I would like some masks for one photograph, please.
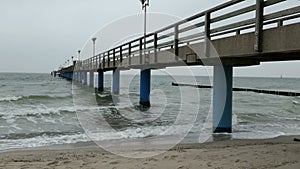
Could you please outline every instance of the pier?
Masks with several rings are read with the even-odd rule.
[[[71,80],[96,88],[99,92],[104,90],[104,72],[113,71],[112,94],[119,94],[120,90],[120,72],[123,70],[140,69],[140,105],[147,107],[151,106],[150,100],[151,82],[151,70],[156,69],[162,69],[168,67],[191,66],[214,66],[213,94],[213,132],[232,132],[232,94],[233,88],[232,84],[234,67],[258,65],[262,62],[287,61],[300,60],[300,7],[298,4],[290,8],[284,9],[279,7],[285,3],[285,0],[256,0],[256,3],[249,6],[239,5],[245,0],[233,0],[202,12],[139,38],[130,41],[84,60],[75,61],[72,66],[62,68],[52,74],[58,74],[62,77]],[[256,14],[253,18],[243,19],[236,19],[236,17],[251,12]],[[278,9],[266,14],[264,10],[276,4]],[[95,86],[94,79],[96,74],[98,77],[98,81]],[[223,22],[234,18],[235,21]]]

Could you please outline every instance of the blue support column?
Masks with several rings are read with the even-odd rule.
[[[150,107],[150,99],[151,83],[151,69],[144,69],[146,70],[141,70],[140,83],[140,105],[147,107]]]
[[[81,72],[83,73],[83,84],[86,85],[87,85],[87,72],[85,71]]]
[[[76,81],[79,82],[80,82],[80,72],[77,71],[76,74]]]
[[[89,73],[90,77],[89,75],[90,79],[89,77],[90,82],[89,80],[89,85],[90,87],[94,87],[94,73],[95,72],[91,71]]]
[[[231,133],[232,131],[232,85],[233,71],[233,67],[231,66],[214,66],[214,71],[213,92],[213,132],[216,133],[226,132]]]
[[[73,72],[75,73],[75,81],[78,82],[79,80],[79,72],[75,71],[77,72]]]
[[[77,79],[77,73],[75,72],[73,72],[73,79],[72,80],[76,81]]]
[[[112,89],[112,93],[115,94],[119,94],[120,86],[120,70],[116,69],[114,71],[113,69],[113,74]]]
[[[78,82],[82,83],[82,72],[80,70],[78,73]]]
[[[82,70],[80,74],[82,75],[80,75],[81,77],[81,81],[80,81],[83,85],[84,81],[84,72]]]
[[[103,70],[98,70],[98,91],[103,91],[104,89],[104,74]]]

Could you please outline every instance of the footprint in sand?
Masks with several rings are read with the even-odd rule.
[[[108,164],[115,165],[120,163],[117,161],[113,161]]]
[[[169,158],[172,160],[175,160],[178,156],[177,155],[173,155]]]

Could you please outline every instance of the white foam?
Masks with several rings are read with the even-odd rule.
[[[15,121],[18,117],[22,117],[22,118],[26,117],[26,119],[30,121],[35,123],[36,121],[35,117],[41,117],[49,115],[55,115],[60,116],[62,111],[68,112],[75,112],[75,108],[73,106],[57,107],[48,107],[44,105],[40,104],[42,105],[33,105],[35,106],[30,105],[16,108],[10,111],[10,113],[0,112],[1,118],[6,119],[7,123],[11,124],[15,122]],[[75,113],[74,114],[74,116],[76,116]]]
[[[20,139],[16,140],[6,139],[0,139],[0,152],[5,150],[23,148],[29,148],[45,146],[56,145],[65,144],[69,144],[73,143],[90,141],[86,135],[84,134],[78,134],[74,135],[67,135],[51,137],[47,136],[40,136],[32,138]]]
[[[16,101],[22,98],[22,96],[7,96],[6,97],[2,97],[1,96],[0,101]]]
[[[98,130],[92,131],[87,131],[87,135],[94,141],[98,141],[115,140],[123,139],[136,138],[143,138],[155,136],[161,136],[165,135],[180,136],[184,135],[186,133],[183,133],[182,128],[186,128],[189,126],[185,125],[179,125],[175,126],[155,126],[143,127],[133,128],[129,128],[123,131],[117,131],[111,132],[113,131],[104,132],[96,131]],[[172,131],[170,133],[170,129],[171,127]]]

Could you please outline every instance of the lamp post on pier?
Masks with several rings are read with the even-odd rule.
[[[95,55],[95,47],[97,38],[95,36],[93,39],[92,37],[93,45],[93,58]]]
[[[93,56],[90,62],[90,66],[89,64],[90,68],[92,68],[93,70],[94,66],[94,58],[96,54],[95,53],[95,47],[97,38],[95,36],[93,39],[92,37],[93,47]],[[89,85],[92,87],[94,87],[94,72],[92,71],[89,72],[90,76],[90,81]]]
[[[142,8],[144,11],[144,51],[145,61],[148,62],[148,59],[146,59],[146,41],[147,25],[147,6],[149,6],[149,0],[140,0],[141,4],[142,4]]]
[[[80,57],[81,50],[76,51],[78,52],[78,62],[77,60],[78,64],[77,67],[78,65],[78,70],[82,69],[81,68],[81,64]]]
[[[81,50],[76,51],[78,52],[78,61],[80,61],[80,56]]]
[[[151,69],[141,69],[140,82],[140,105],[146,108],[149,108],[150,106],[150,100],[151,82]],[[145,64],[148,64],[149,62],[149,56],[146,56],[146,42],[147,24],[147,6],[149,6],[149,0],[140,0],[141,4],[142,4],[142,8],[144,11],[144,48],[143,52],[145,59]]]

